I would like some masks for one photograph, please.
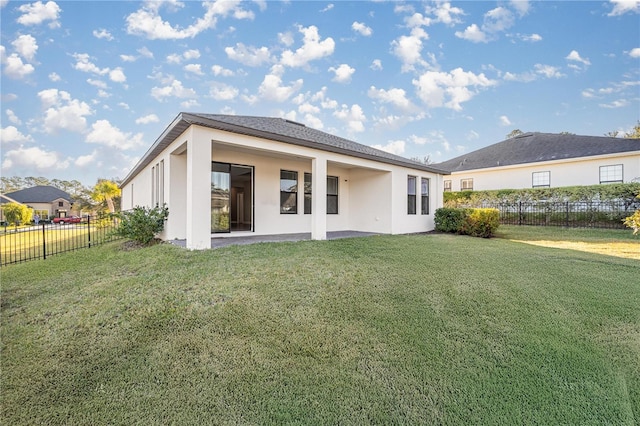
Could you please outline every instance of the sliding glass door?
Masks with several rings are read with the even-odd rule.
[[[212,162],[211,183],[211,233],[220,233],[236,231],[253,231],[253,167],[228,164],[229,163]]]
[[[230,232],[230,211],[231,204],[230,200],[231,180],[230,164],[222,163],[212,162],[211,185],[211,233]]]

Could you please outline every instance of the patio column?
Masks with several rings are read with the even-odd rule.
[[[312,233],[311,238],[314,240],[326,240],[327,227],[326,218],[326,203],[327,159],[324,157],[317,157],[312,159],[312,228],[311,226]]]
[[[206,139],[194,140],[196,132],[192,132],[187,143],[187,170],[186,201],[186,248],[191,249],[211,249],[211,172],[212,142]]]

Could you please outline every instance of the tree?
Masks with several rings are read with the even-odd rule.
[[[16,226],[20,223],[28,223],[31,221],[33,210],[22,204],[12,202],[5,204],[3,208],[5,217],[7,222],[15,224]]]
[[[636,124],[633,128],[632,131],[629,132],[624,135],[624,138],[633,139],[640,139],[640,120],[638,120]]]
[[[120,198],[121,193],[120,189],[116,183],[112,181],[104,179],[99,179],[96,185],[95,185],[91,194],[91,198],[96,201],[100,203],[106,202],[107,207],[110,213],[115,213],[115,201]]]
[[[429,154],[421,158],[417,156],[413,157],[410,159],[416,162],[422,163],[426,165],[429,165],[433,163],[430,154]]]
[[[507,137],[507,139],[515,138],[516,137],[524,134],[524,132],[519,129],[515,129],[505,136]]]

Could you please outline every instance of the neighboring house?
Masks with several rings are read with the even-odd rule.
[[[621,182],[629,182],[640,179],[640,140],[605,137],[583,136],[567,134],[526,133],[432,166],[452,173],[444,179],[444,191],[512,189],[590,185]]]
[[[71,215],[73,205],[73,201],[70,195],[66,192],[60,189],[50,186],[37,186],[7,193],[0,197],[0,205],[10,202],[15,202],[26,205],[34,210],[34,215],[37,214],[44,220],[57,217],[65,217]],[[0,219],[4,221],[4,216]]]
[[[186,247],[194,249],[210,248],[212,235],[236,235],[240,232],[262,235],[310,232],[313,239],[326,239],[326,232],[347,230],[394,234],[422,232],[434,229],[433,213],[442,205],[442,172],[436,168],[366,146],[280,118],[180,113],[122,182],[122,211],[138,206],[154,206],[166,203],[169,209],[169,217],[161,237],[165,239],[186,239]]]

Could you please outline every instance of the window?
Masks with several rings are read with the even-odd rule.
[[[161,207],[164,203],[164,160],[161,160],[159,164],[159,191],[158,202]]]
[[[546,171],[542,172],[533,172],[532,175],[532,186],[533,188],[542,187],[550,187],[550,171]]]
[[[447,192],[452,190],[452,181],[450,180],[444,180],[444,191]]]
[[[339,214],[338,205],[339,194],[338,191],[338,184],[339,178],[335,176],[327,176],[327,197],[326,214]],[[312,202],[311,198],[312,194],[312,173],[304,173],[304,214],[312,214]]]
[[[280,174],[281,174],[280,178],[281,182],[280,195],[281,214],[297,214],[297,199],[298,173],[295,171],[289,171],[281,170]]]
[[[601,166],[600,169],[600,184],[607,183],[623,183],[623,167],[622,163],[617,165]]]
[[[151,202],[152,206],[155,206],[156,204],[156,170],[155,166],[153,166],[151,172]]]
[[[311,199],[312,193],[312,177],[311,173],[304,173],[304,214],[311,214],[311,209],[312,203]]]
[[[63,201],[59,201],[58,203],[58,207],[64,207],[64,203]]]
[[[461,179],[460,182],[460,189],[463,190],[473,190],[473,179]]]
[[[421,215],[429,215],[429,179],[425,178],[421,178]]]
[[[327,201],[326,214],[338,214],[338,177],[332,176],[327,176]]]
[[[416,214],[416,176],[408,176],[408,181],[407,179],[408,187],[407,191],[408,197],[408,203],[407,214],[414,215]]]

